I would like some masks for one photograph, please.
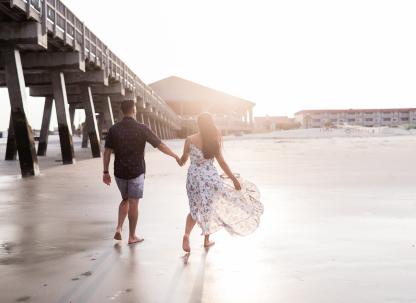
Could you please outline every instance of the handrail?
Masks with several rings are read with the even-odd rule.
[[[157,105],[164,105],[165,114],[169,116],[175,123],[180,124],[180,119],[176,113],[168,106],[166,102],[149,87],[118,57],[101,40],[68,8],[63,4],[61,0],[22,0],[25,4],[25,11],[29,19],[33,10],[39,15],[43,34],[51,33],[55,38],[59,33],[63,36],[64,44],[68,44],[75,49],[79,48],[83,59],[87,60],[94,63],[107,73],[109,77],[117,79],[125,86],[131,88],[143,88],[144,99],[147,94]],[[48,27],[49,23],[53,27],[51,32]]]

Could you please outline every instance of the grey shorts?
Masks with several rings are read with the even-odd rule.
[[[136,199],[140,199],[143,197],[144,185],[144,174],[141,175],[133,179],[122,179],[115,177],[117,185],[120,191],[123,200],[125,200],[129,198]]]

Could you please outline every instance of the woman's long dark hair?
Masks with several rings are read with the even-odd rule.
[[[198,116],[197,122],[202,141],[202,151],[205,159],[210,159],[215,157],[221,147],[222,140],[221,135],[216,126],[213,119],[212,115],[208,113],[203,113]]]

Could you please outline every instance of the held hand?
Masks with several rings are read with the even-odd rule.
[[[182,167],[184,164],[181,159],[181,158],[178,157],[176,160],[179,166]]]
[[[111,183],[111,178],[110,174],[106,173],[107,174],[103,174],[103,183],[104,183],[109,186]]]
[[[182,160],[179,156],[176,155],[175,158],[176,161],[179,166],[182,167],[184,164]]]
[[[234,186],[236,190],[241,190],[241,185],[239,181],[235,178],[234,177],[233,182]]]

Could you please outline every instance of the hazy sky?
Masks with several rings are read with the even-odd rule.
[[[65,0],[67,5],[145,81],[149,83],[172,75],[176,75],[257,103],[255,110],[256,115],[291,115],[301,109],[316,108],[416,107],[416,20],[414,16],[416,5],[415,0],[350,0],[346,1],[328,0],[258,0],[254,1],[234,0],[155,0],[147,1],[119,0],[110,4],[101,0]],[[40,114],[43,100],[29,101],[31,124],[37,129],[40,125]],[[3,100],[0,115],[0,129],[7,128],[9,111],[7,99],[3,92],[0,96]]]

